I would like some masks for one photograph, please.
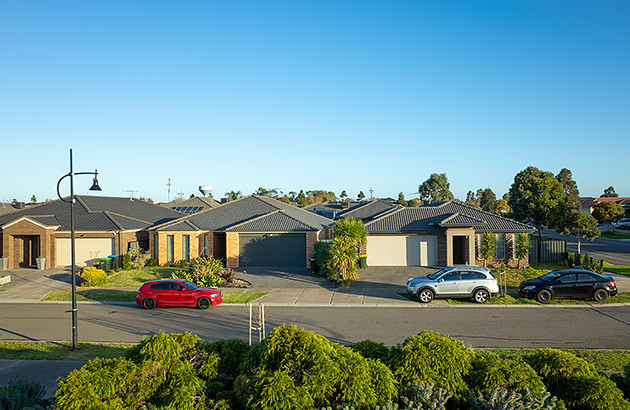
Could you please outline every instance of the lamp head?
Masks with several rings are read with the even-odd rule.
[[[88,190],[93,191],[102,191],[102,190],[98,184],[98,180],[97,177],[98,173],[96,169],[94,174],[95,176],[93,179],[93,184],[91,188]]]

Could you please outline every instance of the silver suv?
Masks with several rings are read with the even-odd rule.
[[[497,295],[499,291],[497,280],[488,268],[476,266],[460,265],[454,265],[445,267],[434,273],[424,276],[419,276],[408,280],[406,288],[408,293],[417,296],[420,301],[424,303],[428,303],[435,297],[443,297],[452,298],[471,297],[478,303],[484,303],[492,296]]]

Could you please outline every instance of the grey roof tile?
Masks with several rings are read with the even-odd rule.
[[[228,229],[228,231],[243,232],[281,232],[304,231],[309,231],[313,230],[311,226],[309,226],[290,216],[283,210],[278,210],[278,211],[235,225]]]
[[[454,201],[449,201],[424,205],[412,208],[400,208],[366,223],[366,229],[371,233],[413,233],[442,231],[445,227],[462,226],[473,226],[480,232],[531,232],[535,229],[528,225],[465,205]],[[482,227],[480,222],[486,223]]]
[[[337,214],[337,218],[347,218],[349,217],[362,220],[373,219],[386,212],[401,208],[400,205],[389,202],[377,200],[360,205],[348,210],[343,211]]]

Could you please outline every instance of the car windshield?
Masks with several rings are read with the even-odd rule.
[[[550,282],[562,275],[561,274],[560,272],[554,271],[555,272],[551,272],[541,277],[540,276],[540,280],[547,282]]]
[[[432,280],[437,278],[441,275],[454,269],[453,267],[445,267],[436,272],[432,274],[427,275],[427,278]]]
[[[186,280],[180,282],[190,290],[194,290],[198,288],[197,286],[190,282]]]

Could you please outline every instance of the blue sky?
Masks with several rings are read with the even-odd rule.
[[[289,191],[324,189],[356,196],[359,191],[381,197],[411,194],[432,172],[447,173],[454,196],[464,199],[467,191],[490,186],[499,197],[508,190],[516,173],[531,165],[556,173],[565,166],[571,170],[583,196],[597,196],[612,184],[620,196],[630,196],[630,4],[626,1],[294,1],[5,1],[0,1],[0,134],[3,170],[0,201],[56,198],[56,181],[69,170],[69,148],[73,148],[75,172],[98,169],[104,196],[124,196],[137,189],[135,195],[166,201],[168,178],[172,181],[171,195],[197,193],[199,184],[213,185],[215,198],[232,189],[249,194],[261,186]],[[86,193],[92,181],[86,176],[75,179],[76,193]]]

